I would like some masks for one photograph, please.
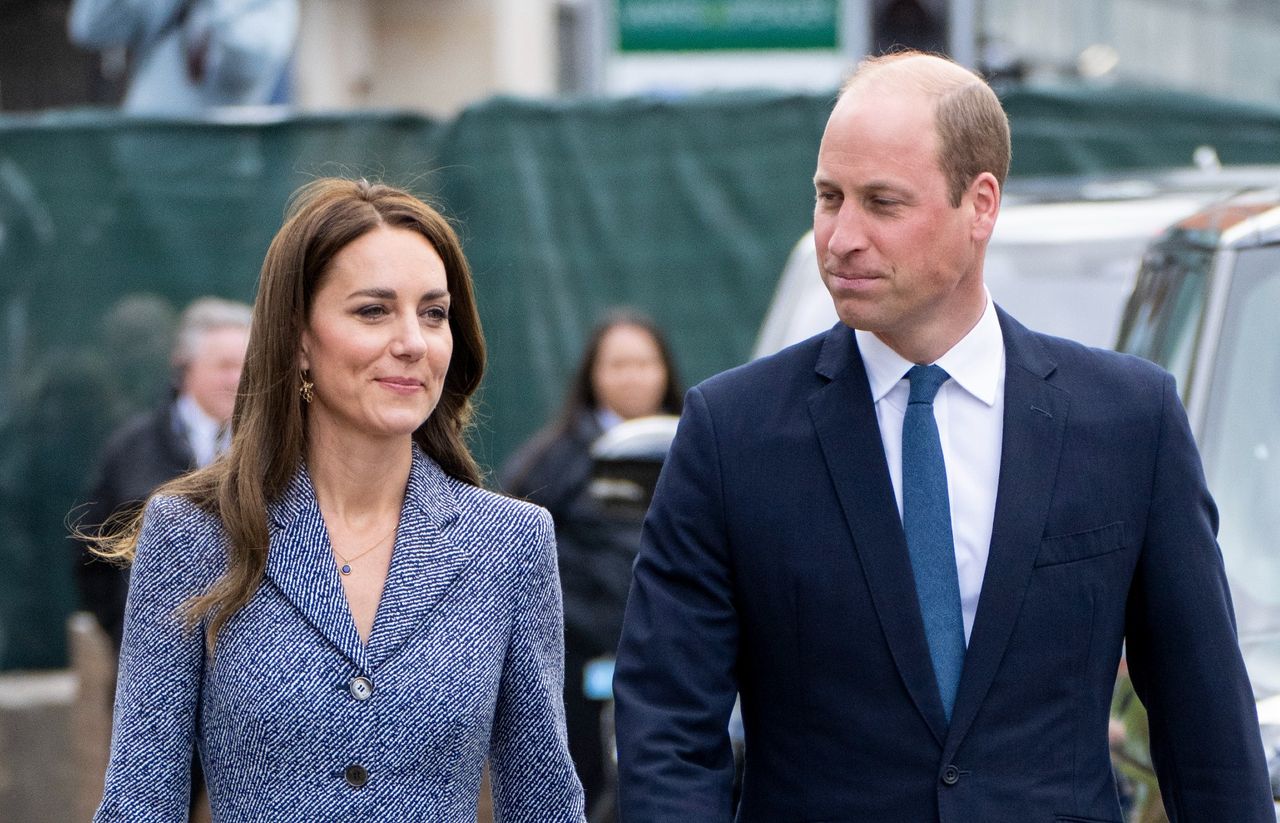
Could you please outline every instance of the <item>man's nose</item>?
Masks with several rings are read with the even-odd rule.
[[[834,227],[827,242],[827,252],[841,257],[867,248],[868,240],[865,228],[865,217],[855,204],[845,202],[834,218]]]

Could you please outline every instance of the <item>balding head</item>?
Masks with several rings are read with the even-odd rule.
[[[842,87],[837,105],[868,92],[917,95],[932,105],[938,141],[938,164],[947,179],[952,205],[958,205],[966,188],[982,171],[991,173],[1003,189],[1010,162],[1010,136],[1007,118],[996,95],[982,79],[964,67],[944,58],[919,52],[906,51],[864,59]]]

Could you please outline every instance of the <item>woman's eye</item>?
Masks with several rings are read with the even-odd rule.
[[[448,320],[448,311],[444,306],[429,306],[421,313],[427,319],[438,322],[442,322]]]
[[[361,317],[367,319],[375,319],[383,317],[387,313],[385,307],[378,305],[363,306],[357,310],[357,314]]]

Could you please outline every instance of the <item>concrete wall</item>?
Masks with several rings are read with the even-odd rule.
[[[355,107],[406,108],[444,116],[452,114],[466,104],[494,94],[549,96],[556,92],[557,49],[554,0],[304,0],[295,72],[295,97],[301,108],[315,110]]]

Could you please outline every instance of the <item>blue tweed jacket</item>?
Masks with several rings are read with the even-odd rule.
[[[367,645],[361,642],[350,616],[310,478],[303,468],[269,511],[271,536],[265,579],[248,605],[224,624],[212,659],[205,656],[201,628],[185,629],[177,610],[193,595],[206,590],[225,568],[224,536],[219,521],[180,498],[157,498],[149,504],[132,574],[115,705],[111,758],[97,821],[186,821],[192,751],[201,757],[215,821],[420,821],[474,823],[483,762],[489,758],[499,821],[583,821],[582,793],[566,748],[562,699],[563,664],[561,605],[551,519],[544,510],[455,481],[416,448],[388,578]]]

